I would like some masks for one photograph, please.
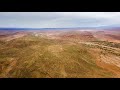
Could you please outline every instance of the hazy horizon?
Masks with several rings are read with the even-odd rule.
[[[120,12],[1,12],[0,15],[0,27],[3,28],[75,28],[82,27],[80,28],[93,27],[102,27],[106,26],[115,27],[113,26],[117,27],[120,26],[120,22],[119,15],[120,17]]]

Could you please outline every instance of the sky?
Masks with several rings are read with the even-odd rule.
[[[81,27],[98,27],[103,26],[120,25],[120,12],[0,12],[0,27],[10,27],[15,28],[13,27],[20,28],[64,28]]]

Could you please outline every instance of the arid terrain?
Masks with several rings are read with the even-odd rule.
[[[79,30],[25,30],[12,30],[14,31],[6,30],[0,30],[0,78],[120,78],[120,30],[81,30],[77,29]]]

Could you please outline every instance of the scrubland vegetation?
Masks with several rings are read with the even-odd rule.
[[[103,45],[112,47],[119,48],[119,44],[114,44],[109,42],[99,41],[93,42],[99,44],[99,45],[89,45],[77,43],[79,41],[75,40],[76,41],[71,40],[71,41],[55,39],[51,39],[38,36],[37,37],[33,35],[28,35],[23,37],[8,41],[0,41],[0,77],[3,78],[101,78],[118,77],[118,73],[114,73],[118,71],[120,71],[120,67],[115,67],[115,69],[113,70],[109,70],[108,68],[113,66],[109,66],[109,67],[105,64],[101,65],[101,63],[99,63],[101,54],[102,55],[106,55],[110,53],[119,57],[120,56],[120,52],[118,52],[109,48],[98,46]],[[105,67],[104,65],[106,65],[108,67]]]

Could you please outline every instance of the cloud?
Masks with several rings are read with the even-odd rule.
[[[26,27],[43,28],[55,28],[72,27],[89,27],[100,26],[113,25],[117,25],[115,24],[119,25],[120,23],[120,18],[119,20],[120,14],[120,12],[0,12],[0,27]]]

